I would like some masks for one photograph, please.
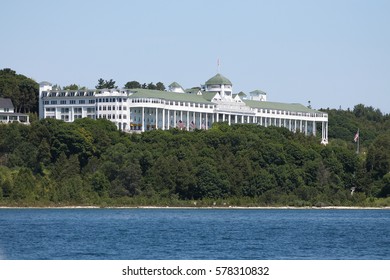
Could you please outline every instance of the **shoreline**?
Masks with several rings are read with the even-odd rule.
[[[247,206],[249,207],[241,206],[207,206],[201,207],[197,206],[191,207],[169,206],[109,206],[105,207],[97,206],[24,206],[0,206],[0,210],[3,209],[174,209],[191,210],[189,209],[198,210],[206,209],[211,210],[275,210],[390,210],[390,206],[378,207],[347,206],[325,206],[321,207],[309,206],[302,207],[288,206]]]

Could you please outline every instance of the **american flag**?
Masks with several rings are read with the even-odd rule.
[[[357,142],[359,138],[359,128],[358,130],[354,137],[354,142]]]
[[[181,120],[179,120],[177,124],[177,127],[182,130],[183,129],[185,128],[185,125],[183,121]]]

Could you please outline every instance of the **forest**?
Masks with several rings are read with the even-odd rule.
[[[66,123],[60,120],[47,119],[33,122],[30,126],[19,124],[0,125],[0,205],[71,205],[128,206],[150,205],[165,206],[217,205],[222,206],[319,206],[342,205],[389,205],[390,183],[389,165],[390,161],[390,133],[381,134],[372,139],[369,147],[362,146],[361,153],[356,154],[355,145],[351,140],[334,139],[326,146],[319,144],[319,139],[291,132],[283,128],[271,127],[267,128],[255,125],[229,125],[217,122],[210,130],[200,130],[189,132],[172,129],[168,131],[152,131],[139,134],[128,134],[118,131],[112,123],[106,120],[80,119],[73,123]]]
[[[31,113],[32,125],[14,124],[0,124],[0,206],[53,206],[92,205],[101,207],[120,206],[217,206],[221,207],[238,206],[312,206],[316,207],[331,206],[390,206],[390,116],[377,109],[359,103],[351,110],[320,109],[329,114],[329,145],[321,145],[318,137],[307,137],[300,133],[293,133],[283,128],[252,125],[228,125],[224,123],[214,123],[211,129],[190,132],[177,129],[148,131],[141,134],[129,134],[117,130],[114,124],[106,120],[79,119],[73,123],[50,119],[38,120],[35,111]],[[0,79],[0,96],[12,96],[11,92],[2,93],[6,79]],[[354,138],[358,128],[360,148],[357,154]],[[22,110],[29,111],[37,107],[32,106]],[[20,82],[27,83],[23,76]],[[17,75],[8,71],[6,75]]]

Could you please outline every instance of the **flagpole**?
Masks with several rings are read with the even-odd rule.
[[[359,150],[360,146],[359,148],[360,144],[360,132],[358,127],[358,132],[357,133],[358,137],[357,142],[357,149],[356,153],[359,154]]]

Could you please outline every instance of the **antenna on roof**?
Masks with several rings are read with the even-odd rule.
[[[217,62],[217,73],[220,73],[220,60],[218,57]]]

